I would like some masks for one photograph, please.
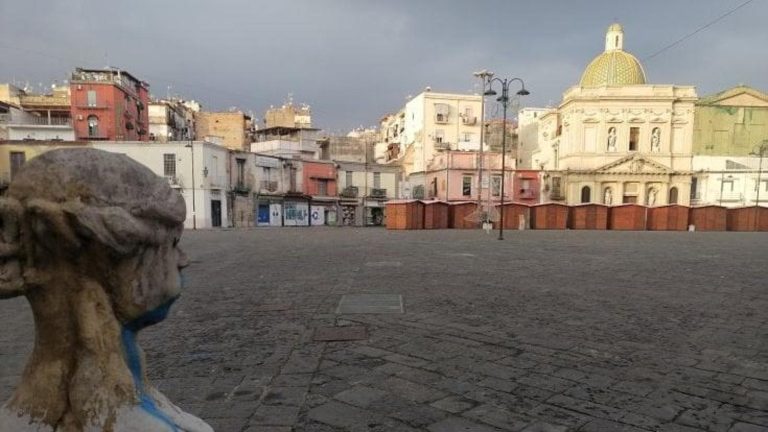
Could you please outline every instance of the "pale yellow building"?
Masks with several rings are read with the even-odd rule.
[[[401,165],[406,176],[403,187],[414,192],[412,196],[423,196],[427,188],[425,170],[440,152],[449,150],[468,151],[479,151],[481,128],[480,110],[481,106],[481,95],[432,92],[428,87],[424,92],[414,97],[395,116],[389,116],[382,120],[382,145],[375,152],[381,159],[382,155],[388,162]]]
[[[271,108],[266,111],[264,121],[264,128],[282,127],[287,128],[312,128],[311,117],[311,110],[310,106],[305,104],[297,106],[290,101],[279,108]]]
[[[694,86],[659,85],[647,83],[644,69],[638,60],[624,49],[624,33],[620,24],[612,24],[606,33],[604,52],[596,57],[586,68],[579,83],[566,91],[558,108],[540,116],[538,131],[538,150],[531,155],[533,168],[543,168],[543,196],[546,201],[563,201],[568,204],[588,203],[660,205],[670,203],[689,204],[694,110],[697,95]]]
[[[253,139],[253,126],[250,117],[240,111],[226,112],[207,112],[203,111],[195,114],[195,129],[197,138],[203,140],[215,143],[233,150],[243,150],[248,148]]]
[[[90,146],[87,142],[40,141],[39,141],[9,141],[5,142],[0,142],[0,191],[3,191],[24,163],[34,158],[47,151],[59,148],[69,148]]]

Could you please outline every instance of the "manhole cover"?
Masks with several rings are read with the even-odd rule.
[[[274,304],[259,304],[254,307],[255,311],[263,312],[276,311],[283,311],[291,309],[293,303],[276,303]]]
[[[336,311],[337,314],[380,314],[403,313],[403,301],[401,295],[391,294],[350,294],[348,295],[343,295]]]
[[[316,341],[345,341],[362,340],[367,339],[367,332],[365,326],[345,326],[341,327],[320,327],[315,329],[313,339]]]

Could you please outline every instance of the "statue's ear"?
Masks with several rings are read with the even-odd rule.
[[[0,198],[0,299],[15,297],[23,294],[25,285],[22,276],[19,260],[20,240],[20,232],[19,223],[23,210],[21,205],[17,200],[10,198]]]

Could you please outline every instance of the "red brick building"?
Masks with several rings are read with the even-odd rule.
[[[71,101],[71,111],[76,140],[144,141],[148,141],[149,137],[148,105],[149,99],[149,85],[137,79],[127,72],[115,69],[85,69],[77,68],[70,79]]]

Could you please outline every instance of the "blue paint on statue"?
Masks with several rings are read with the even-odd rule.
[[[138,346],[136,343],[136,336],[138,331],[146,327],[163,321],[168,315],[171,305],[177,299],[174,298],[154,309],[123,325],[121,336],[127,364],[132,375],[139,398],[139,407],[162,423],[166,424],[171,432],[180,432],[175,423],[164,413],[158,409],[154,400],[145,390],[143,379],[143,370]]]

